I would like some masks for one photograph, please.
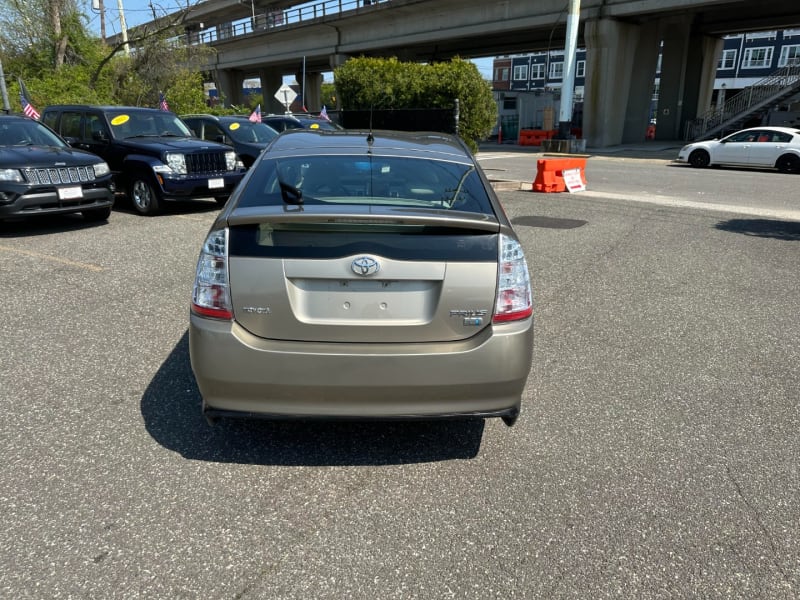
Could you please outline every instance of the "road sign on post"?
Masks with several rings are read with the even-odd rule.
[[[297,93],[287,84],[283,84],[274,95],[275,98],[284,105],[287,113],[291,112],[290,107],[292,103],[297,97]]]

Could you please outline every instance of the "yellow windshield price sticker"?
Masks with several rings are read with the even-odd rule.
[[[119,115],[115,117],[115,118],[111,120],[111,124],[114,126],[118,126],[123,124],[129,121],[130,118],[129,115],[123,114],[124,115]]]
[[[238,129],[240,126],[240,124],[238,123],[232,123],[231,125],[230,123],[229,129],[234,131]]]
[[[310,125],[310,129],[318,129],[319,127],[319,125],[315,123],[314,123]]]

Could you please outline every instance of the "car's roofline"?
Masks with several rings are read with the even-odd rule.
[[[474,160],[468,150],[458,138],[452,135],[438,132],[407,132],[388,130],[321,130],[300,129],[283,132],[276,140],[271,148],[270,154],[290,154],[294,152],[307,150],[316,154],[323,152],[340,154],[344,153],[363,152],[398,155],[407,152],[414,156],[424,152],[427,156],[437,156],[464,163],[473,164]]]

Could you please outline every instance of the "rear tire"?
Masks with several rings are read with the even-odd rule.
[[[780,156],[776,162],[775,166],[781,173],[796,173],[800,172],[800,157],[790,154]]]
[[[691,166],[695,168],[707,168],[710,164],[710,157],[709,153],[705,150],[695,150],[689,155],[688,161]]]
[[[150,216],[158,213],[161,208],[161,199],[156,187],[148,175],[140,174],[134,174],[130,182],[128,191],[130,199],[136,211],[142,215]]]
[[[83,211],[81,213],[84,219],[89,222],[95,222],[106,221],[110,217],[112,209],[109,205],[108,207]]]

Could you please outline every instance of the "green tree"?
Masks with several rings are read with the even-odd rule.
[[[489,83],[484,81],[477,68],[473,63],[456,57],[448,62],[429,64],[405,63],[393,58],[386,59],[361,57],[350,59],[334,71],[335,88],[342,109],[361,110],[424,108],[454,109],[458,99],[459,117],[459,135],[473,151],[477,151],[477,141],[489,135],[497,117],[497,110]]]

